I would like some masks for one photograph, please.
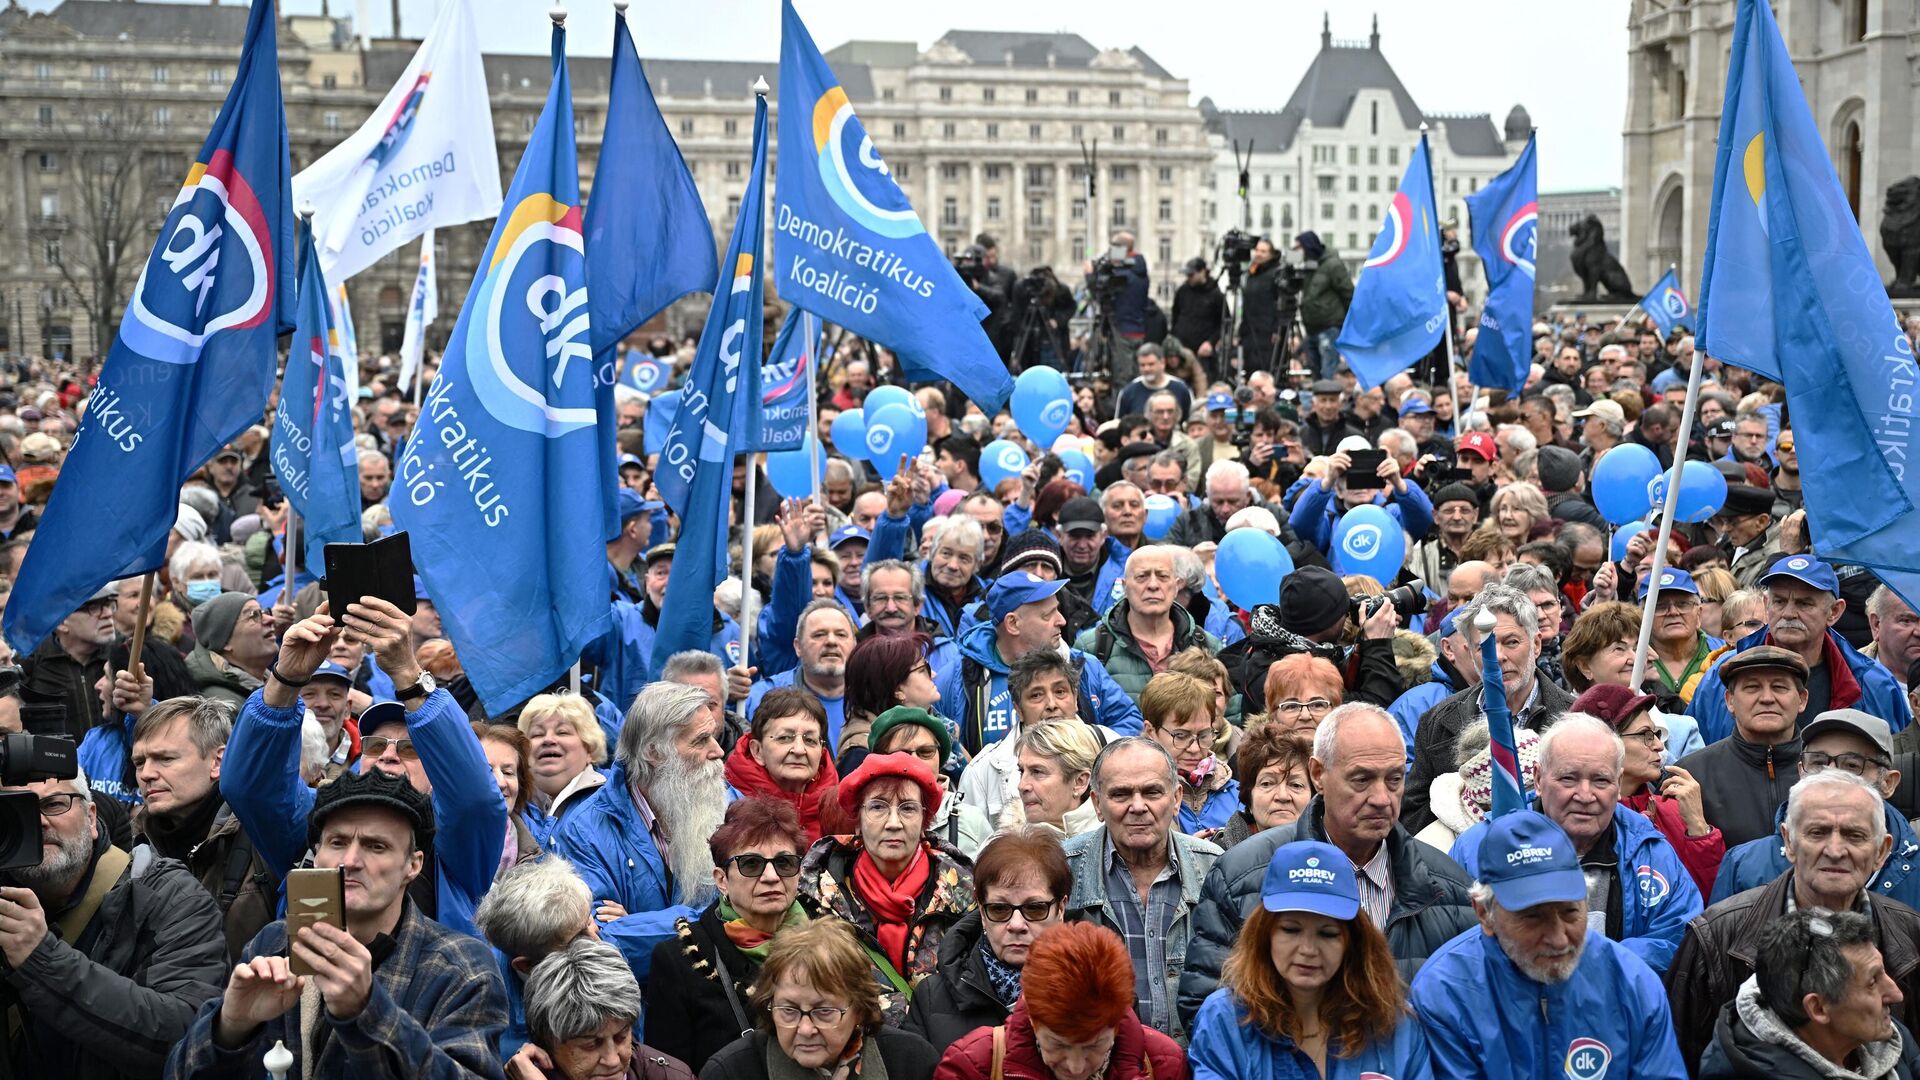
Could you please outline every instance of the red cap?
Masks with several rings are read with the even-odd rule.
[[[931,822],[937,813],[944,793],[934,775],[918,758],[903,752],[881,754],[869,754],[855,770],[840,783],[837,795],[839,806],[849,819],[857,821],[864,789],[876,779],[901,778],[910,780],[921,788],[925,807],[925,822]]]
[[[1456,442],[1456,451],[1473,451],[1489,462],[1497,460],[1498,452],[1497,445],[1492,434],[1476,431],[1461,435]]]

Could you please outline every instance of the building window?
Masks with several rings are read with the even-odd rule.
[[[990,164],[985,167],[985,179],[990,182],[999,182],[1002,178],[1002,166],[998,164]]]
[[[1263,229],[1270,229],[1273,225],[1273,217],[1271,204],[1263,203],[1261,208],[1260,221],[1260,227]]]
[[[1285,174],[1283,177],[1283,191],[1289,193],[1293,192],[1293,178],[1292,174]]]
[[[1333,221],[1336,217],[1336,205],[1330,202],[1321,203],[1321,219],[1328,221]]]
[[[1459,194],[1459,177],[1449,177],[1449,194]]]
[[[954,181],[958,179],[960,175],[960,167],[954,164],[949,163],[941,165],[941,179],[944,181]]]
[[[1082,221],[1086,219],[1087,213],[1087,200],[1083,197],[1076,197],[1070,202],[1070,221]]]
[[[1028,125],[1028,132],[1030,141],[1039,141],[1043,138],[1042,131],[1042,125],[1038,123],[1033,123]]]
[[[1082,124],[1072,124],[1070,129],[1071,139],[1077,142],[1083,140],[1084,136],[1084,128]]]
[[[38,158],[38,168],[41,173],[51,173],[59,171],[59,160],[56,155],[49,153],[39,153]]]
[[[1173,200],[1163,198],[1158,201],[1157,221],[1161,223],[1171,223],[1173,219]]]
[[[988,141],[997,141],[999,136],[999,124],[994,122],[990,122],[986,124],[986,137]]]
[[[1331,193],[1335,191],[1337,187],[1337,177],[1329,175],[1317,176],[1317,187],[1320,192],[1325,193]]]
[[[959,220],[957,198],[949,196],[943,200],[941,221],[944,226],[953,227],[959,225]]]
[[[1347,204],[1348,213],[1347,217],[1349,221],[1357,221],[1359,216],[1359,208],[1358,204]]]
[[[1478,177],[1469,177],[1469,192],[1474,193],[1478,191]]]
[[[1086,247],[1084,237],[1076,237],[1071,240],[1072,261],[1077,262],[1083,261],[1086,257]]]
[[[695,132],[695,121],[691,118],[682,118],[679,122],[679,135],[684,138],[689,138],[693,136]]]
[[[1380,220],[1380,216],[1379,209],[1377,204],[1368,204],[1366,211],[1367,219],[1375,221]]]
[[[1358,177],[1350,174],[1347,178],[1347,189],[1349,193],[1358,192]]]
[[[1121,227],[1126,226],[1128,220],[1127,215],[1127,205],[1125,197],[1117,197],[1113,199],[1111,217],[1112,226]]]
[[[1123,142],[1125,138],[1125,129],[1123,125],[1114,125],[1112,129],[1112,138],[1115,143]]]
[[[1379,191],[1379,178],[1376,174],[1375,176],[1369,176],[1367,189],[1370,193]]]
[[[1347,235],[1347,246],[1349,250],[1357,250],[1358,246],[1358,235],[1350,231]]]
[[[1357,166],[1359,162],[1359,148],[1356,146],[1348,146],[1348,166]]]
[[[1078,89],[1069,89],[1067,92],[1067,103],[1070,105],[1078,105],[1080,100]]]
[[[994,103],[996,99],[996,89],[993,87],[985,87],[982,91],[982,99],[984,103]]]
[[[1262,173],[1260,177],[1260,187],[1263,192],[1270,192],[1272,188],[1271,181],[1271,174],[1267,173]]]
[[[1281,212],[1281,229],[1290,231],[1293,227],[1293,218],[1292,209],[1290,204],[1282,205]]]
[[[738,123],[736,119],[728,119],[724,121],[723,129],[724,135],[730,137],[736,136],[738,132]]]
[[[168,65],[155,65],[151,71],[152,82],[159,84],[163,84],[168,82],[170,78],[170,71]]]
[[[941,86],[938,93],[938,97],[941,102],[951,102],[952,98],[952,88],[949,86]]]
[[[737,195],[730,195],[727,199],[725,217],[730,220],[736,218],[739,212],[741,201],[741,196]]]
[[[323,127],[329,131],[339,131],[341,124],[341,114],[336,111],[328,111],[323,114]]]
[[[50,63],[41,62],[36,64],[35,69],[36,79],[41,82],[51,82],[54,76],[53,67]]]
[[[742,164],[737,160],[728,160],[725,164],[725,177],[730,180],[740,178],[742,174]]]
[[[44,220],[57,219],[60,215],[60,196],[58,191],[43,191],[40,195],[40,217]]]
[[[1130,167],[1123,165],[1115,165],[1110,168],[1110,178],[1114,184],[1128,183],[1131,179]]]
[[[1163,265],[1171,264],[1173,247],[1171,236],[1160,236],[1157,243],[1157,259]]]
[[[907,132],[907,125],[903,122],[896,121],[892,125],[892,134],[895,139],[905,139]]]
[[[1046,225],[1045,204],[1044,200],[1036,198],[1029,200],[1028,207],[1027,223],[1029,226],[1040,227]]]
[[[901,162],[897,164],[889,163],[891,169],[896,180],[903,181],[907,180],[909,176],[909,164],[906,162]]]
[[[337,76],[332,74],[327,74],[323,76],[323,89],[332,90],[337,88]]]
[[[1155,132],[1155,140],[1157,145],[1166,145],[1169,141],[1169,133],[1167,128],[1157,128]]]
[[[999,222],[1002,217],[1002,203],[1000,198],[996,196],[986,199],[986,219],[991,222]]]
[[[171,113],[170,108],[163,106],[154,108],[153,120],[156,127],[165,128],[169,126],[171,121]]]
[[[1389,192],[1397,192],[1398,178],[1390,175],[1387,179]]]
[[[1370,103],[1370,135],[1379,135],[1379,103],[1377,100]]]
[[[1173,169],[1169,166],[1160,166],[1157,171],[1157,179],[1160,184],[1171,184],[1173,181]]]
[[[112,70],[110,66],[106,64],[95,64],[93,67],[93,77],[94,81],[103,83],[111,80],[112,76]]]
[[[1120,91],[1115,90],[1108,93],[1108,98],[1109,106],[1116,107],[1120,105],[1122,96]]]
[[[1040,239],[1036,238],[1029,240],[1027,250],[1029,261],[1037,264],[1044,259],[1044,242]]]
[[[1038,90],[1033,88],[1027,88],[1024,93],[1024,99],[1026,104],[1034,104],[1038,102]]]
[[[895,101],[895,90],[890,87],[882,89],[882,100],[889,103]]]
[[[1049,179],[1046,167],[1029,165],[1025,169],[1025,185],[1030,188],[1045,186]]]
[[[1399,166],[1399,147],[1388,147],[1388,162],[1389,166]]]
[[[56,266],[61,263],[63,254],[61,240],[56,237],[48,237],[43,242],[43,262],[49,266]]]
[[[37,107],[36,116],[37,127],[46,128],[52,127],[54,122],[54,111],[51,105],[41,105]]]
[[[956,124],[952,122],[944,122],[942,125],[942,137],[947,140],[953,140],[956,136]]]

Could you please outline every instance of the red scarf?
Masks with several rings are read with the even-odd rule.
[[[917,846],[911,862],[898,878],[889,881],[868,853],[863,849],[854,863],[852,886],[876,918],[875,934],[883,951],[894,966],[896,972],[904,977],[907,971],[905,952],[910,922],[920,894],[929,879],[930,867],[926,844]]]
[[[797,793],[782,788],[759,762],[749,752],[749,739],[741,738],[725,762],[724,775],[728,782],[745,796],[780,798],[792,804],[798,813],[809,843],[818,840],[823,832],[821,817],[822,796],[830,794],[838,786],[839,778],[831,756],[824,753],[819,771],[804,791]]]

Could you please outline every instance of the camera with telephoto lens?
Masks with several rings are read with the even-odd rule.
[[[1248,457],[1251,453],[1251,439],[1256,413],[1251,407],[1254,397],[1254,390],[1249,386],[1242,385],[1233,391],[1234,410],[1232,428],[1232,443],[1239,451],[1242,458]]]
[[[1230,230],[1221,238],[1219,246],[1219,258],[1222,263],[1230,268],[1238,269],[1243,267],[1251,261],[1254,249],[1259,238],[1236,228]]]
[[[952,260],[952,265],[961,278],[972,284],[985,280],[985,250],[980,244],[970,245]]]
[[[1405,585],[1388,591],[1381,597],[1355,597],[1350,600],[1350,616],[1357,621],[1363,622],[1377,612],[1383,604],[1391,603],[1402,620],[1425,613],[1429,606],[1426,583],[1421,579],[1415,578]]]
[[[1290,297],[1297,297],[1303,290],[1313,267],[1304,266],[1282,261],[1275,269],[1275,287],[1278,292]]]
[[[76,745],[68,738],[20,733],[0,734],[0,786],[19,787],[44,779],[72,779],[78,775]],[[40,824],[40,795],[30,791],[0,791],[0,870],[40,865],[42,859],[42,832]]]

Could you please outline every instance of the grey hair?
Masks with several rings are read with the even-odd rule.
[[[1160,451],[1152,455],[1149,461],[1149,465],[1168,466],[1175,466],[1181,468],[1183,477],[1186,462],[1184,456],[1178,452],[1170,449]]]
[[[966,515],[946,517],[947,522],[929,552],[945,547],[971,549],[976,561],[984,558],[985,549],[984,534],[978,522]]]
[[[1870,818],[1874,845],[1878,846],[1887,834],[1883,800],[1879,790],[1861,776],[1844,770],[1828,767],[1816,771],[1798,780],[1789,790],[1785,820],[1785,824],[1789,838],[1797,837],[1803,812],[1805,795],[1818,788],[1837,787],[1864,790],[1872,797],[1873,809]]]
[[[1164,545],[1160,545],[1173,554],[1174,574],[1184,588],[1193,594],[1200,594],[1206,582],[1205,568],[1199,557],[1188,547],[1181,545]]]
[[[175,549],[168,561],[169,578],[184,594],[185,584],[193,567],[202,564],[210,564],[218,571],[221,567],[221,557],[217,548],[202,541],[183,541]]]
[[[1475,879],[1469,886],[1469,897],[1471,901],[1491,912],[1501,910],[1497,900],[1490,885]]]
[[[1470,601],[1461,607],[1455,620],[1457,626],[1471,628],[1478,615],[1483,611],[1509,615],[1517,622],[1528,637],[1536,637],[1539,631],[1539,611],[1524,592],[1501,582],[1490,582]],[[1469,641],[1477,640],[1477,631],[1467,634]]]
[[[836,472],[844,477],[850,484],[853,480],[853,471],[851,465],[845,458],[837,457],[828,457],[823,474],[823,480],[832,479]]]
[[[1876,587],[1867,601],[1868,610],[1873,615],[1882,619],[1889,618],[1893,613],[1891,609],[1896,602],[1904,605],[1906,601],[1889,587],[1883,584]]]
[[[1100,752],[1098,738],[1092,726],[1076,718],[1040,721],[1027,727],[1017,736],[1016,753],[1028,751],[1058,761],[1069,776],[1082,772],[1091,772]]]
[[[1124,487],[1132,490],[1144,498],[1145,493],[1135,484],[1130,481],[1120,480],[1108,486],[1100,495],[1099,501],[1103,512],[1108,508],[1110,498],[1115,491]],[[1158,461],[1158,454],[1154,460]]]
[[[1324,766],[1330,766],[1335,762],[1334,754],[1341,726],[1349,719],[1360,716],[1374,718],[1384,722],[1401,746],[1403,755],[1405,750],[1405,740],[1398,725],[1387,711],[1375,705],[1362,702],[1351,702],[1337,707],[1326,714],[1315,731],[1312,748],[1312,756]]]
[[[1402,428],[1395,427],[1383,431],[1377,440],[1378,448],[1397,455],[1413,457],[1418,455],[1418,443],[1411,433]]]
[[[89,780],[86,774],[84,767],[76,762],[76,774],[69,782],[73,784],[75,793],[79,796],[81,802],[90,805],[94,800]]]
[[[147,710],[134,724],[129,743],[130,748],[179,720],[184,721],[188,740],[200,755],[208,756],[225,745],[232,731],[233,715],[229,706],[212,698],[199,696],[180,696],[165,700]]]
[[[1244,465],[1235,460],[1216,460],[1206,470],[1204,484],[1206,492],[1210,495],[1216,487],[1216,482],[1234,481],[1243,488],[1250,482],[1250,473]]]
[[[1504,505],[1512,503],[1529,513],[1536,521],[1544,521],[1550,514],[1544,493],[1537,487],[1530,483],[1521,482],[1508,485],[1499,489],[1490,499],[1490,511],[1497,512]]]
[[[801,629],[812,615],[821,611],[830,611],[847,620],[851,629],[857,631],[857,627],[852,617],[838,600],[831,597],[823,597],[809,602],[802,610],[794,624],[796,642],[801,634]]]
[[[1517,562],[1509,568],[1502,579],[1502,583],[1526,593],[1539,591],[1556,592],[1559,587],[1554,576],[1547,568],[1534,564]]]
[[[551,853],[514,865],[498,876],[476,910],[473,923],[487,941],[510,958],[544,959],[581,930],[590,914],[593,898],[591,889],[566,859]]]
[[[1463,768],[1468,761],[1487,748],[1490,743],[1490,729],[1487,721],[1483,719],[1471,722],[1462,729],[1455,742],[1454,763],[1456,771]]]
[[[1103,767],[1111,756],[1128,749],[1149,749],[1158,754],[1165,762],[1169,782],[1177,789],[1179,781],[1176,763],[1169,751],[1157,741],[1141,736],[1126,736],[1109,741],[1093,759],[1091,771],[1094,791],[1101,790],[1100,778]]]
[[[1844,997],[1853,978],[1853,965],[1846,955],[1846,949],[1874,942],[1873,920],[1858,912],[1829,912],[1818,908],[1797,910],[1773,920],[1762,929],[1754,968],[1760,1002],[1791,1028],[1802,1027],[1811,1021],[1803,1006],[1804,995],[1812,992],[1830,1004]]]
[[[706,690],[667,681],[658,681],[644,687],[635,697],[620,731],[616,760],[626,773],[627,781],[634,790],[646,791],[655,769],[674,755],[673,741],[689,724],[709,699]],[[690,838],[688,842],[698,843],[698,838]]]
[[[916,566],[899,559],[888,559],[863,563],[861,571],[861,590],[863,606],[871,606],[873,591],[872,577],[878,571],[906,572],[910,579],[910,591],[916,609],[924,602],[925,594],[924,578]]]
[[[1617,779],[1624,766],[1625,745],[1623,740],[1603,721],[1588,713],[1569,711],[1541,734],[1537,748],[1536,774],[1542,778],[1547,774],[1554,749],[1563,737],[1580,734],[1605,736],[1614,753],[1613,771]]]
[[[581,937],[539,962],[528,977],[524,988],[528,1030],[535,1044],[550,1050],[561,1043],[594,1034],[612,1022],[629,1027],[641,1014],[642,998],[635,976],[618,949],[596,939]]]
[[[331,757],[331,752],[323,725],[313,714],[308,713],[302,721],[300,768],[303,779],[323,769]]]
[[[1722,603],[1723,621],[1730,622],[1727,618],[1738,609],[1743,609],[1751,605],[1760,605],[1763,621],[1765,612],[1764,606],[1766,598],[1764,593],[1756,589],[1738,589],[1726,596]]]
[[[1519,424],[1501,424],[1497,429],[1497,436],[1505,441],[1514,453],[1518,454],[1526,451],[1538,449],[1538,441],[1531,431]]]
[[[714,676],[724,680],[724,666],[720,659],[712,653],[702,650],[684,650],[670,656],[660,673],[659,681],[684,684],[689,677]]]

